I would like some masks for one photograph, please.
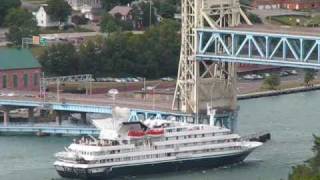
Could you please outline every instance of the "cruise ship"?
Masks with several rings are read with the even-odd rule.
[[[142,122],[132,122],[118,121],[111,118],[102,120],[93,120],[95,126],[101,130],[99,138],[90,136],[81,138],[76,140],[62,152],[55,153],[56,160],[54,165],[60,176],[68,178],[93,179],[120,177],[151,173],[160,173],[183,170],[211,168],[241,162],[256,148],[262,145],[262,143],[243,140],[238,134],[231,133],[229,129],[210,125],[200,124],[193,124],[181,122],[164,120],[146,120]]]

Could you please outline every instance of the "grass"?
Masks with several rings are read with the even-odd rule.
[[[287,16],[273,16],[269,18],[268,19],[272,18],[271,19],[271,22],[275,23],[273,22],[279,23],[283,25],[294,26],[300,26],[304,24],[308,21],[309,17],[305,16],[293,15],[289,16],[285,15]]]
[[[47,0],[22,0],[22,1],[37,5],[42,4],[48,3],[47,2]]]
[[[292,26],[305,26],[309,27],[312,26],[319,26],[320,22],[320,18],[319,14],[318,16],[310,17],[312,16],[294,15],[285,15],[283,16],[277,16],[267,17],[271,23],[276,24]]]
[[[302,82],[292,81],[287,81],[285,82],[281,82],[281,84],[275,89],[273,90],[283,90],[293,88],[305,86],[306,85]],[[260,89],[257,91],[255,92],[261,92],[267,91],[271,90],[269,89],[263,85],[262,85]],[[320,84],[320,80],[318,79],[314,80],[311,83],[315,85]]]

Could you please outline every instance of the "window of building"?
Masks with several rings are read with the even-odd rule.
[[[39,76],[36,72],[33,76],[33,84],[34,86],[38,86],[39,82]]]
[[[13,87],[16,88],[18,87],[18,76],[17,75],[13,75]]]
[[[3,88],[7,88],[7,77],[8,76],[4,75],[2,77],[2,86]]]
[[[29,82],[28,74],[24,74],[23,79],[24,83],[24,87],[27,88],[28,86],[28,82],[29,84],[28,80]]]

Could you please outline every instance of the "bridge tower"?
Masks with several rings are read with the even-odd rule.
[[[181,32],[182,36],[181,50],[177,81],[172,108],[187,113],[191,113],[195,115],[197,121],[201,121],[206,118],[208,105],[217,110],[215,123],[219,123],[233,129],[234,127],[233,123],[237,116],[236,89],[235,85],[236,81],[236,65],[233,63],[228,63],[208,61],[196,61],[195,57],[197,44],[195,28],[211,28],[216,29],[236,26],[242,23],[252,24],[241,9],[239,0],[182,0],[181,6],[182,24]]]

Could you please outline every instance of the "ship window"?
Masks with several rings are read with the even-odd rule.
[[[176,136],[176,140],[180,139],[178,138],[180,137]]]
[[[202,134],[202,137],[205,137],[205,134]]]

